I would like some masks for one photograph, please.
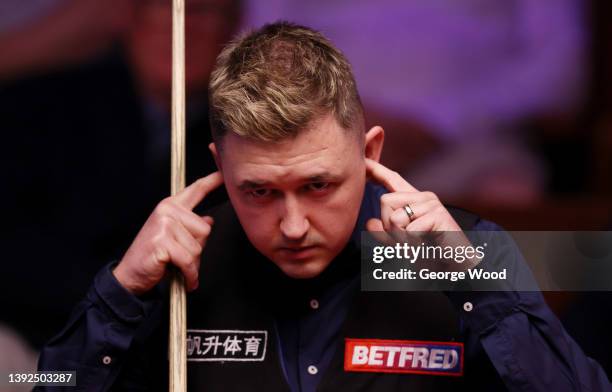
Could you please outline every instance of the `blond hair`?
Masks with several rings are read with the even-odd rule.
[[[286,22],[277,22],[263,27],[240,37],[228,44],[218,57],[215,69],[212,74],[209,88],[210,116],[213,139],[218,143],[228,131],[240,136],[262,141],[279,141],[296,135],[322,116],[331,113],[344,130],[364,131],[363,110],[349,62],[323,35],[311,29]]]

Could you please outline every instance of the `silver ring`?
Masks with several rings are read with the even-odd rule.
[[[414,212],[408,204],[406,204],[403,208],[407,215],[409,219],[409,221],[412,221],[412,219],[415,214]]]

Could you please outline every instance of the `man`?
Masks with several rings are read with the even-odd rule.
[[[494,230],[498,227],[466,213],[446,209],[433,193],[416,191],[407,181],[378,163],[385,133],[378,125],[366,131],[356,86],[348,62],[323,36],[309,29],[285,23],[270,24],[229,44],[220,55],[210,83],[211,122],[214,142],[210,147],[219,170],[159,203],[119,263],[110,265],[99,273],[86,299],[77,307],[67,327],[43,349],[39,368],[47,370],[76,370],[77,384],[86,390],[133,389],[166,389],[167,360],[162,280],[170,263],[183,271],[188,289],[188,366],[190,390],[330,391],[335,390],[444,390],[463,387],[488,390],[581,390],[601,390],[610,387],[605,375],[574,343],[538,295],[513,292],[495,293],[447,293],[434,292],[368,293],[359,291],[359,254],[355,239],[363,228],[376,232],[458,232],[462,229]],[[190,211],[223,182],[232,202],[201,218]]]

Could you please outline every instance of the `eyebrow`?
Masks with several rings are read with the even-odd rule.
[[[260,188],[265,187],[271,184],[269,181],[243,180],[238,186],[239,189],[243,191],[256,189]],[[336,180],[339,176],[332,174],[328,172],[322,172],[305,178],[301,181],[306,182],[323,182]]]
[[[250,190],[260,188],[265,186],[270,183],[269,182],[261,181],[257,181],[245,180],[239,184],[238,188],[243,191],[248,190]]]

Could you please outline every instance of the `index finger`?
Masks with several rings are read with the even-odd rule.
[[[396,172],[389,169],[383,165],[373,160],[366,158],[366,173],[375,181],[382,185],[391,192],[418,192],[418,190],[411,185],[400,175]]]
[[[197,206],[204,198],[210,192],[220,186],[223,182],[223,178],[220,172],[217,171],[197,180],[181,191],[174,196],[175,200],[178,204],[191,210]]]

